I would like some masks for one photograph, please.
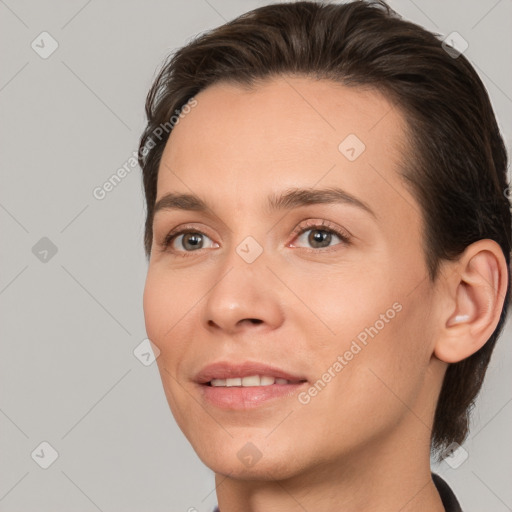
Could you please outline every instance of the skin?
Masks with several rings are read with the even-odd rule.
[[[252,90],[221,82],[198,93],[196,106],[175,126],[164,151],[158,176],[157,201],[169,192],[197,194],[211,205],[207,212],[160,210],[154,218],[154,238],[144,294],[144,311],[148,336],[159,349],[158,365],[167,399],[177,423],[203,462],[215,472],[219,507],[222,512],[247,511],[444,511],[430,476],[429,447],[434,410],[447,363],[463,359],[480,348],[497,325],[507,276],[503,255],[496,243],[486,239],[470,246],[458,261],[443,264],[438,280],[430,282],[422,248],[422,220],[420,207],[397,173],[407,130],[403,116],[379,92],[300,77],[285,76],[266,81]],[[374,325],[396,303],[402,309],[305,405],[296,394],[244,410],[226,411],[205,401],[193,376],[207,364],[219,361],[260,361],[306,377],[306,391],[325,374],[365,328]],[[266,207],[267,196],[295,188],[320,188],[338,186],[371,207],[373,215],[348,203],[313,204],[271,213]],[[196,251],[179,236],[166,250],[161,243],[170,231],[185,224],[203,234],[203,247]],[[326,248],[314,244],[315,225],[323,221],[351,234],[348,244],[333,234]],[[337,147],[350,134],[355,134],[367,147],[359,157],[350,162]],[[264,251],[253,263],[247,263],[235,250],[248,235],[254,238]],[[236,454],[250,441],[262,457],[249,468]],[[294,234],[295,227],[310,231]]]

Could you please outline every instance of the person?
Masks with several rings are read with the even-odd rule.
[[[159,352],[157,362],[167,400],[175,420],[202,461],[215,473],[218,510],[222,511],[458,511],[462,506],[445,481],[430,471],[431,454],[441,459],[459,448],[468,434],[469,412],[480,389],[496,341],[504,324],[510,293],[511,217],[506,175],[507,155],[486,89],[465,55],[436,35],[402,18],[383,1],[354,1],[343,5],[303,1],[264,5],[195,38],[166,59],[146,98],[147,124],[140,140],[139,154],[147,208],[144,243],[149,262],[143,300],[147,335]]]

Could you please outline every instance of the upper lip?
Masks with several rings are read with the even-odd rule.
[[[252,361],[247,361],[240,363],[234,363],[223,361],[210,364],[202,368],[196,375],[194,380],[201,384],[205,384],[209,382],[213,379],[222,379],[251,376],[255,375],[266,376],[271,376],[275,378],[280,378],[295,382],[306,381],[307,379],[299,375],[295,375],[274,366]]]

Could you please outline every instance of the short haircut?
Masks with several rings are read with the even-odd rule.
[[[157,188],[157,176],[163,150],[171,131],[156,140],[154,133],[200,91],[217,82],[233,83],[251,89],[266,79],[291,75],[330,80],[349,87],[372,89],[381,93],[405,117],[407,146],[403,148],[398,172],[420,205],[423,221],[422,242],[429,279],[434,282],[439,274],[439,263],[443,260],[454,260],[472,243],[481,239],[492,239],[500,245],[509,267],[511,244],[511,216],[506,173],[507,154],[486,89],[476,72],[464,55],[446,47],[439,34],[434,34],[415,24],[404,20],[382,0],[357,0],[346,4],[330,4],[306,1],[270,4],[246,13],[223,25],[198,36],[168,57],[159,72],[146,99],[147,125],[140,140],[139,163],[142,169],[147,206],[145,233],[145,251],[149,258],[153,238],[152,227]],[[495,332],[479,351],[462,361],[448,366],[438,401],[431,436],[431,449],[440,452],[454,442],[462,444],[468,434],[470,413],[481,386],[496,341],[503,327],[510,298],[510,274],[503,309]]]

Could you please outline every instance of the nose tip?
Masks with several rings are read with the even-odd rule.
[[[207,295],[207,299],[203,304],[203,325],[215,331],[222,330],[234,334],[244,329],[260,331],[266,327],[273,330],[284,321],[284,314],[282,308],[283,301],[274,285],[274,276],[259,265],[257,261],[248,268],[246,263],[242,261],[230,268],[226,274],[219,280],[215,284]],[[239,272],[230,272],[236,266]],[[235,253],[234,257],[239,257]]]

